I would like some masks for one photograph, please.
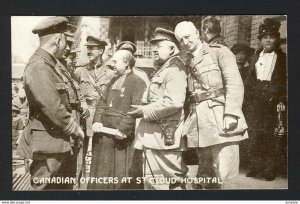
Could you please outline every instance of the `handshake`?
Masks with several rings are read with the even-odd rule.
[[[92,127],[94,133],[101,133],[99,132],[111,135],[113,135],[117,138],[115,139],[123,140],[121,139],[126,139],[127,137],[127,135],[120,131],[121,130],[110,128],[104,127],[102,123],[96,122],[95,122]]]

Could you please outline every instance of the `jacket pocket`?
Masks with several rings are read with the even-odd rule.
[[[224,107],[224,103],[219,100],[208,100],[208,105],[209,107],[213,112],[215,118],[217,129],[218,127],[218,132],[221,137],[228,137],[241,135],[246,131],[247,127],[244,117],[239,118],[238,121],[237,127],[234,130],[228,131],[225,132],[223,128],[224,111],[225,105]]]
[[[163,89],[164,77],[162,76],[154,76],[151,81],[150,85],[149,86],[149,93],[150,95],[149,94],[150,99],[150,101],[152,97],[150,96],[162,96],[163,95],[163,91],[164,87]]]
[[[58,92],[59,93],[62,104],[64,105],[69,112],[72,110],[69,103],[68,85],[62,82],[58,83],[55,84],[56,89]]]
[[[60,83],[56,83],[55,86],[57,90],[59,93],[63,93],[67,91],[68,87],[65,83],[61,82]]]
[[[217,64],[209,64],[204,66],[199,64],[200,65],[196,65],[194,69],[195,69],[195,74],[200,82],[208,87],[207,88],[207,89],[216,87],[220,87],[222,84],[222,78],[220,70]]]

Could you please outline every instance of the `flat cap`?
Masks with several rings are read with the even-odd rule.
[[[178,43],[175,37],[174,31],[173,33],[172,31],[162,28],[159,27],[155,29],[155,35],[154,39],[150,40],[150,43],[155,43],[159,41],[167,40],[173,42],[177,44]]]
[[[56,16],[58,17],[52,17],[45,19],[40,22],[34,27],[32,31],[34,34],[38,34],[40,36],[57,33],[62,33],[66,32],[67,28],[68,21],[67,18],[60,16]]]
[[[103,47],[107,46],[107,42],[103,41],[98,37],[97,36],[89,35],[86,40],[88,42],[84,45],[87,46],[96,46]]]
[[[263,35],[272,34],[279,37],[280,36],[279,29],[281,25],[281,23],[275,19],[270,18],[266,18],[263,23],[260,24],[259,28],[259,32],[258,39],[261,39]]]
[[[119,50],[127,50],[131,52],[133,54],[135,53],[137,49],[134,43],[133,43],[129,41],[123,41],[117,45],[116,49]]]

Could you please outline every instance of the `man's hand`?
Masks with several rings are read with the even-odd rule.
[[[116,138],[120,140],[128,138],[127,137],[127,135],[123,133],[119,130],[118,129],[115,135]]]
[[[126,114],[130,115],[135,118],[139,118],[143,117],[143,106],[135,105],[131,105],[131,107],[136,108],[136,110],[129,112]]]
[[[83,147],[83,144],[82,139],[78,138],[80,139],[76,139],[74,142],[74,145],[78,150]]]
[[[103,128],[103,124],[98,122],[95,122],[92,126],[92,128],[94,133],[98,133],[101,132],[101,128]]]
[[[82,129],[78,126],[78,135],[81,140],[85,139],[84,138],[84,133]]]
[[[237,127],[238,121],[237,117],[232,115],[225,115],[223,121],[223,129],[226,131],[231,131],[235,129]]]

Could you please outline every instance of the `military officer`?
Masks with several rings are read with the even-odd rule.
[[[211,150],[216,173],[223,183],[221,187],[226,188],[234,187],[233,182],[234,177],[239,173],[239,141],[246,139],[248,136],[246,131],[247,127],[242,111],[242,106],[244,89],[242,80],[235,61],[235,57],[227,47],[217,44],[210,45],[200,40],[199,32],[192,22],[183,21],[176,25],[175,32],[176,37],[182,48],[189,50],[189,57],[186,63],[188,70],[188,84],[189,96],[186,100],[190,106],[190,112],[185,122],[183,135],[187,135],[188,143],[188,147],[197,148],[197,153],[199,161],[199,170],[201,170],[202,160],[202,155]],[[201,176],[201,171],[198,171],[197,176]]]
[[[220,21],[213,16],[208,16],[202,20],[201,24],[201,28],[202,32],[201,31],[202,36],[202,40],[203,40],[209,44],[219,44],[227,46],[224,40],[224,37],[220,35],[221,31]]]
[[[144,165],[147,166],[147,162],[151,161],[156,161],[162,172],[165,177],[170,178],[176,181],[171,183],[169,189],[184,189],[183,179],[187,172],[187,168],[182,159],[182,151],[185,147],[181,133],[184,115],[183,109],[186,93],[187,86],[185,68],[183,63],[179,57],[179,50],[177,46],[177,42],[173,32],[162,28],[155,29],[155,38],[151,40],[154,64],[156,68],[156,72],[150,82],[147,93],[147,104],[139,107],[134,111],[128,113],[137,118],[142,118],[136,131],[136,136],[140,138],[135,145],[135,148],[144,149],[145,157]]]
[[[34,27],[32,32],[39,35],[40,45],[34,54],[30,59],[24,71],[24,86],[28,101],[30,113],[29,114],[29,123],[25,129],[24,140],[20,141],[27,144],[32,155],[33,162],[30,167],[31,181],[31,190],[38,190],[72,188],[71,185],[60,184],[52,180],[54,182],[43,182],[47,178],[59,177],[63,178],[72,177],[72,173],[68,167],[73,165],[74,161],[69,158],[73,155],[70,141],[70,137],[77,141],[84,139],[84,133],[72,115],[71,105],[68,95],[68,88],[61,74],[57,71],[56,66],[58,62],[58,58],[61,58],[66,47],[66,35],[63,33],[66,31],[68,22],[65,17],[52,17],[44,20]]]
[[[78,83],[78,79],[75,73],[76,54],[77,49],[74,49],[73,47],[75,42],[74,35],[77,29],[77,27],[71,24],[68,24],[67,33],[66,31],[67,40],[67,44],[66,49],[62,58],[62,60],[60,60],[65,67],[71,75],[73,80],[77,81]]]
[[[103,54],[107,43],[96,36],[88,35],[86,41],[88,42],[84,45],[87,47],[87,54],[90,62],[86,66],[78,67],[75,71],[78,80],[80,85],[80,89],[86,102],[87,103],[90,115],[86,120],[85,132],[87,136],[83,143],[83,155],[85,155],[89,149],[91,142],[90,138],[93,136],[92,123],[97,103],[105,103],[106,101],[105,97],[107,89],[107,84],[111,81],[114,76],[113,71],[107,68],[102,59]]]
[[[218,44],[226,45],[224,41],[224,37],[220,35],[221,30],[220,21],[213,16],[207,16],[202,20],[201,25],[201,30],[202,30],[201,34],[202,40],[203,40],[209,44],[212,45],[217,43]],[[200,160],[202,161],[202,165],[201,166],[200,165],[198,170],[199,176],[204,177],[215,177],[215,174],[213,164],[213,158],[212,153],[208,148],[207,150],[198,155]],[[204,185],[204,183],[200,188],[207,189],[215,188],[216,184],[208,184]],[[200,187],[199,184],[198,187]]]
[[[66,66],[67,70],[71,73],[73,79],[77,81],[79,84],[79,81],[75,73],[75,71],[77,67],[77,52],[80,52],[80,49],[78,48],[74,48],[72,47],[69,54],[68,55],[66,59],[67,63],[67,68]]]
[[[73,69],[68,61],[72,46],[75,41],[74,36],[75,31],[76,27],[72,25],[68,24],[67,32],[65,33],[67,37],[67,42],[66,49],[62,58],[61,57],[55,67],[58,73],[60,73],[65,83],[68,87],[67,90],[70,103],[70,107],[69,108],[75,120],[81,127],[85,127],[86,123],[86,118],[89,117],[89,111],[85,100],[80,90],[79,84],[77,83]],[[73,188],[79,188],[81,183],[80,182],[80,177],[85,175],[85,165],[85,159],[83,154],[83,150],[81,149],[82,145],[83,145],[81,141],[71,140],[72,145],[71,145],[74,153],[72,157],[73,161],[73,165],[68,166],[70,172],[72,172],[74,177],[77,176],[77,185]],[[77,167],[75,166],[77,162]]]
[[[107,43],[96,36],[89,35],[86,40],[88,42],[84,45],[87,47],[87,54],[90,61],[86,66],[82,67],[78,67],[75,72],[80,82],[80,86],[83,96],[85,99],[89,108],[90,114],[89,118],[87,120],[87,128],[86,133],[88,137],[93,136],[92,126],[92,122],[94,115],[96,104],[100,102],[105,104],[105,96],[107,89],[107,85],[111,80],[115,76],[112,70],[108,69],[104,64],[102,58],[103,52],[104,54],[105,47]]]

